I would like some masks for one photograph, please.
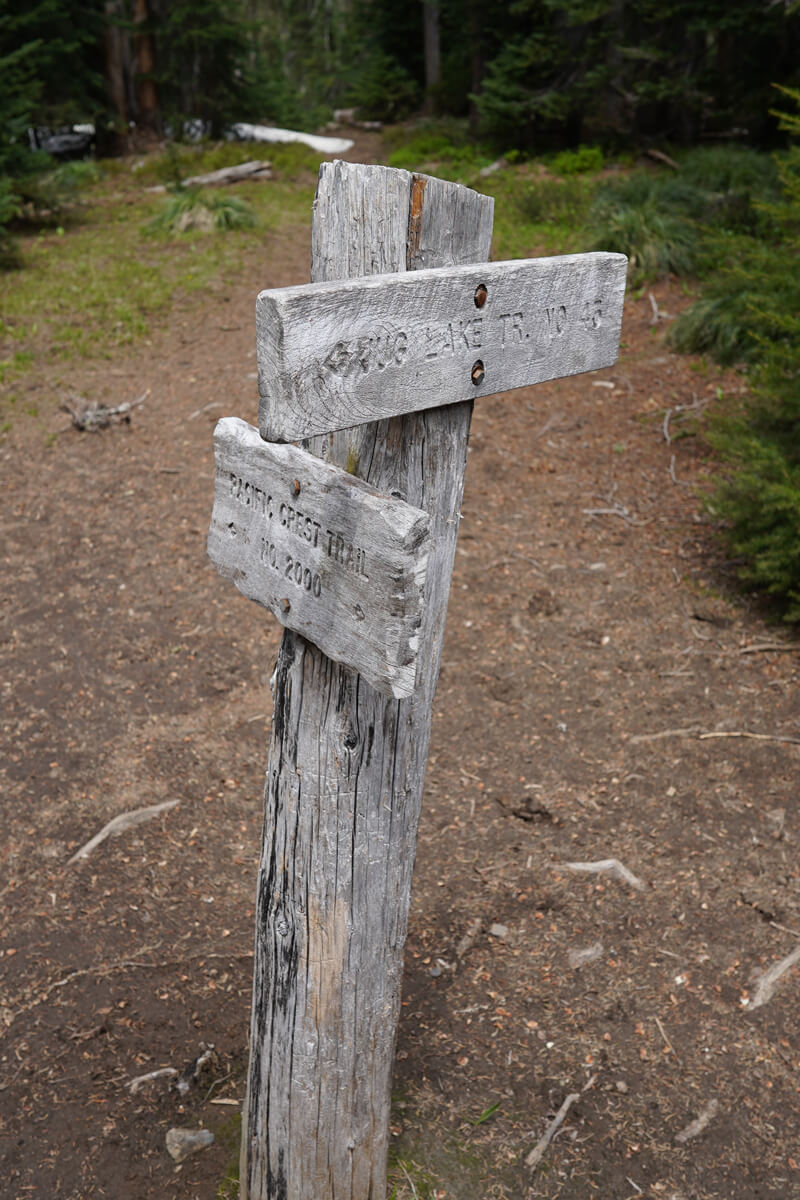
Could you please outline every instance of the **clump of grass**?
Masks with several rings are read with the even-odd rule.
[[[252,228],[255,223],[255,215],[252,209],[241,197],[225,193],[209,192],[194,188],[181,188],[167,198],[160,212],[147,223],[146,230],[155,234],[175,234],[191,231],[210,232]]]
[[[698,256],[700,241],[696,228],[684,214],[665,204],[660,181],[645,174],[633,174],[628,179],[603,187],[597,194],[589,214],[590,248],[625,253],[629,258],[632,278],[650,277],[661,274],[689,274],[694,270]]]
[[[746,234],[768,237],[776,225],[768,207],[780,188],[777,170],[768,156],[745,147],[696,148],[683,157],[678,173],[665,175],[639,170],[622,179],[600,184],[589,218],[592,247],[619,251],[630,256],[634,279],[663,274],[706,273],[715,269],[724,248],[715,239],[720,235],[728,237]]]
[[[688,151],[682,158],[680,164],[680,177],[694,187],[706,192],[719,194],[742,193],[764,200],[777,198],[780,193],[780,181],[776,164],[770,156],[746,146],[730,145],[731,146],[698,147]]]
[[[667,340],[672,347],[682,353],[708,354],[724,366],[746,361],[752,356],[754,345],[752,333],[753,320],[750,301],[746,293],[718,285],[708,290],[687,310],[681,315],[669,331]]]

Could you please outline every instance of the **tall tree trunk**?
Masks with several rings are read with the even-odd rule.
[[[425,79],[425,112],[434,113],[438,107],[438,91],[441,80],[440,17],[439,0],[423,0],[423,24]]]
[[[480,18],[481,10],[478,4],[478,0],[468,0],[467,11],[467,26],[470,66],[471,97],[469,101],[469,130],[474,137],[479,134],[480,113],[473,97],[480,92],[483,77],[484,59],[482,50],[480,30]]]
[[[133,17],[134,31],[133,40],[136,64],[136,87],[138,106],[138,118],[140,125],[157,132],[159,126],[159,105],[157,85],[154,76],[156,62],[154,37],[150,25],[150,15],[149,0],[134,0],[134,10]]]
[[[108,94],[120,124],[127,124],[128,116],[124,64],[124,44],[125,34],[118,22],[120,17],[120,0],[105,0],[105,29],[104,33],[105,65],[105,72]]]

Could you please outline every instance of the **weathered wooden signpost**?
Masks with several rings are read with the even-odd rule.
[[[494,201],[455,184],[391,169],[334,162],[321,169],[312,230],[312,285],[262,293],[258,298],[259,430],[230,417],[215,432],[217,473],[209,552],[219,569],[287,626],[274,675],[274,711],[267,778],[264,844],[259,876],[250,1062],[241,1162],[241,1200],[384,1200],[392,1062],[400,1002],[402,962],[422,788],[462,494],[473,398],[611,364],[616,360],[625,280],[625,257],[604,253],[487,265]]]

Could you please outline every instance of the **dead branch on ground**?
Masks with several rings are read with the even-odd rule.
[[[638,890],[644,890],[645,884],[618,860],[614,858],[591,862],[566,862],[558,865],[560,869],[565,869],[577,873],[596,873],[607,874],[624,882]]]
[[[108,406],[95,402],[89,402],[73,395],[62,396],[61,409],[69,413],[74,427],[82,431],[95,432],[110,425],[116,420],[129,424],[131,411],[144,403],[151,390],[147,390],[134,400],[114,406]]]
[[[68,860],[68,866],[87,857],[94,849],[108,838],[118,836],[130,828],[153,819],[163,812],[173,808],[178,804],[179,800],[170,800],[159,804],[145,807],[118,815],[109,822]]]
[[[790,954],[763,972],[759,978],[755,993],[748,1006],[748,1010],[754,1010],[764,1005],[772,998],[779,980],[787,972],[800,961],[800,944]]]
[[[701,1134],[719,1110],[719,1105],[717,1099],[712,1099],[703,1109],[695,1120],[690,1123],[674,1137],[674,1143],[681,1145]]]

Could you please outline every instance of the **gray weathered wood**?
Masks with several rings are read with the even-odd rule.
[[[304,635],[335,661],[355,668],[376,689],[396,698],[409,697],[414,687],[425,574],[429,557],[429,515],[397,498],[381,495],[360,479],[298,447],[264,442],[255,428],[234,417],[219,421],[214,434],[216,469],[215,500],[208,540],[208,553],[222,574],[232,580],[244,595],[269,609],[283,625]]]
[[[403,276],[386,275],[335,283],[322,283],[262,292],[257,303],[260,408],[259,423],[262,436],[273,441],[292,440],[369,421],[487,395],[612,365],[617,359],[627,260],[620,254],[592,253],[579,255],[424,270]]]
[[[360,474],[382,492],[397,495],[431,514],[433,547],[428,566],[418,688],[408,700],[390,701],[293,632],[285,633],[274,677],[274,712],[266,790],[265,838],[259,875],[248,1099],[243,1121],[241,1197],[250,1200],[384,1200],[394,1037],[399,1011],[403,953],[421,797],[458,525],[472,403],[468,401],[316,438],[307,445],[312,452]],[[493,201],[459,186],[398,171],[338,162],[322,165],[312,231],[312,269],[315,280],[483,260],[490,250]]]

